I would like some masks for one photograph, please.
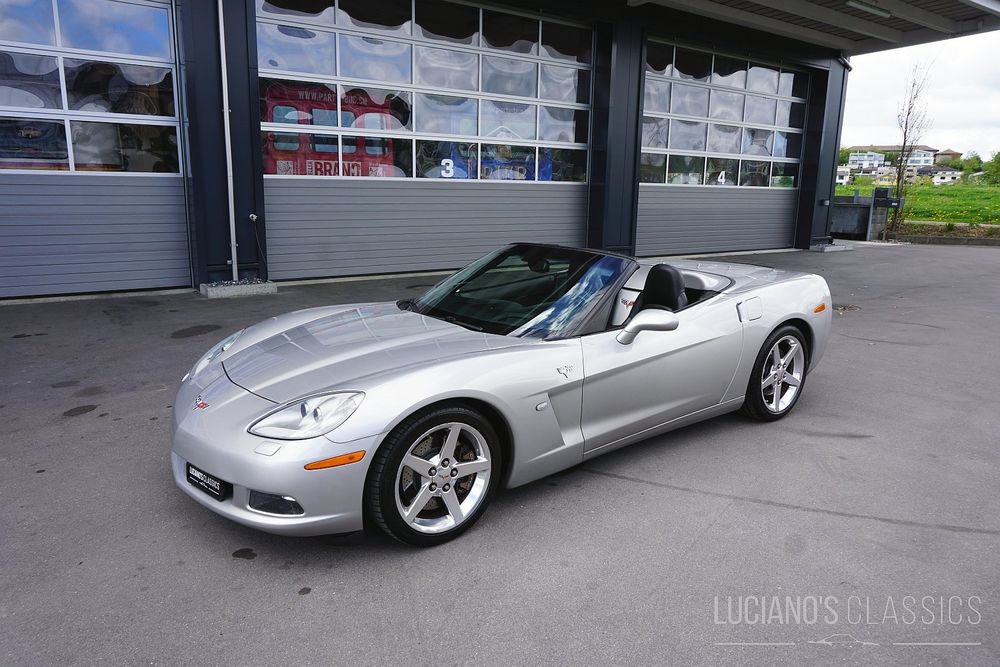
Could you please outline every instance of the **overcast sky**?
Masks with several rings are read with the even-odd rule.
[[[842,146],[866,144],[898,144],[901,139],[896,123],[896,110],[904,95],[904,79],[915,63],[932,61],[927,99],[932,126],[920,142],[940,150],[951,149],[964,153],[975,149],[985,160],[1000,149],[1000,31],[988,33],[851,58],[853,70],[850,74],[842,139]]]

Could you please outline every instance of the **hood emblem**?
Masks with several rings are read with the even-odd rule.
[[[570,374],[572,373],[574,367],[571,365],[564,365],[566,366],[557,367],[556,371],[564,377],[568,379]]]
[[[195,409],[202,409],[207,408],[209,404],[203,401],[202,395],[198,395],[195,401],[194,405]]]

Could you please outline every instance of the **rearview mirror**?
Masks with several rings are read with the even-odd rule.
[[[617,336],[617,341],[624,345],[631,344],[640,331],[672,331],[678,328],[679,321],[675,313],[665,310],[651,308],[642,310],[633,316],[625,325],[623,329]]]

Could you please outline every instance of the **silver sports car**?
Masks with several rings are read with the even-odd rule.
[[[276,534],[307,535],[356,531],[368,523],[411,545],[434,545],[452,539],[470,527],[483,513],[498,488],[525,484],[642,439],[741,408],[751,418],[768,421],[786,416],[799,399],[807,376],[822,357],[830,331],[832,306],[828,286],[821,277],[744,265],[688,260],[659,263],[603,252],[537,244],[514,244],[483,257],[439,283],[418,299],[314,308],[275,317],[230,335],[206,353],[184,378],[174,405],[172,467],[176,484],[198,503],[237,522]]]

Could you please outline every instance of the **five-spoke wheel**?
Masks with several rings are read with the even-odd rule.
[[[464,406],[453,405],[414,415],[403,421],[386,439],[373,462],[367,486],[366,499],[369,514],[381,528],[397,539],[408,543],[427,546],[447,541],[468,528],[481,514],[494,490],[499,476],[501,453],[497,436],[489,421],[477,412]]]
[[[771,334],[762,347],[752,372],[743,407],[745,413],[757,419],[771,421],[782,417],[790,411],[799,398],[806,375],[808,360],[808,350],[802,332],[794,326],[786,325]]]

